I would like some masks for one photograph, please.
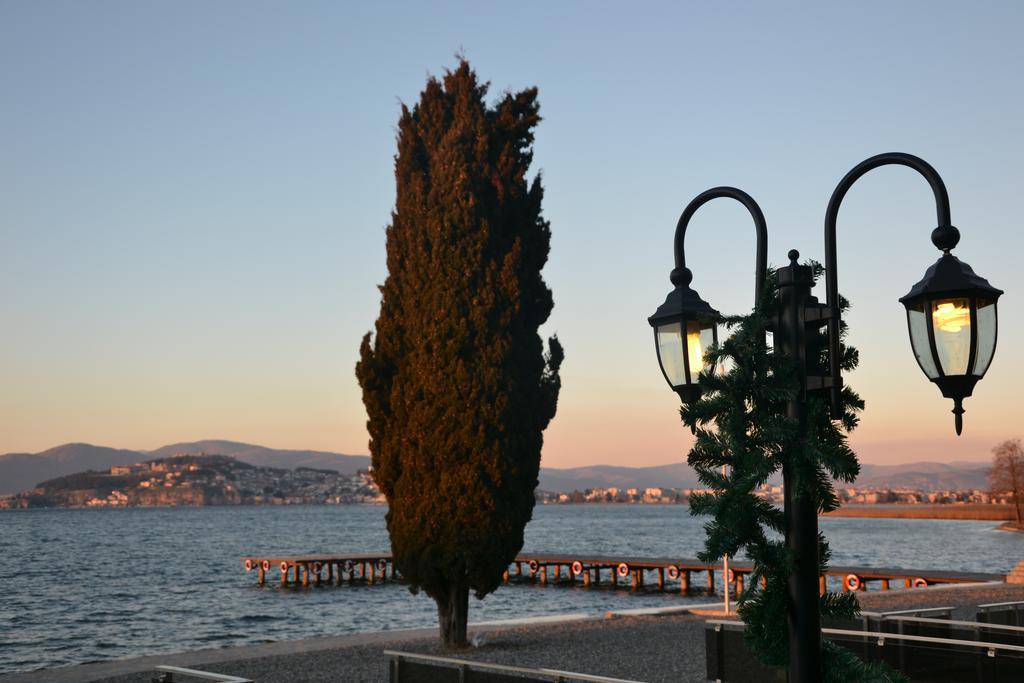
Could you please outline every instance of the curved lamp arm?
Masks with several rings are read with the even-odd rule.
[[[892,152],[877,155],[863,161],[850,170],[837,186],[828,204],[824,225],[826,257],[825,269],[826,279],[827,303],[830,314],[828,323],[830,372],[832,380],[830,395],[833,416],[838,417],[841,386],[841,376],[839,364],[840,338],[840,318],[838,288],[836,232],[837,219],[840,205],[852,185],[867,172],[884,165],[902,165],[914,169],[926,179],[931,187],[935,197],[938,226],[932,233],[932,242],[940,249],[947,251],[955,247],[960,235],[951,224],[949,201],[946,188],[941,178],[932,166],[920,158],[906,153]]]
[[[689,203],[681,215],[677,224],[674,239],[675,268],[680,274],[686,269],[684,243],[686,230],[689,222],[697,210],[710,200],[722,197],[735,199],[746,207],[754,221],[757,235],[755,299],[755,303],[760,300],[767,273],[767,244],[768,240],[766,222],[762,211],[754,199],[748,194],[734,187],[721,186],[710,189],[700,194]],[[673,282],[675,282],[675,273],[673,273]]]

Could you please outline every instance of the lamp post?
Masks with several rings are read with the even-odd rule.
[[[840,418],[840,312],[838,290],[836,227],[840,204],[853,183],[870,170],[885,165],[906,165],[926,178],[935,196],[938,224],[930,237],[942,256],[900,301],[906,307],[911,345],[919,366],[945,397],[953,399],[956,433],[962,433],[962,402],[987,371],[994,353],[997,335],[997,300],[1002,293],[950,253],[959,241],[959,232],[951,223],[948,196],[942,179],[926,161],[905,153],[886,153],[869,158],[851,169],[836,187],[826,209],[825,230],[827,303],[821,304],[810,294],[813,281],[811,267],[798,265],[799,252],[789,251],[789,265],[778,269],[778,317],[771,326],[776,350],[795,359],[802,390],[786,406],[787,417],[803,422],[810,396],[827,395],[833,419]],[[654,330],[656,351],[663,375],[685,404],[700,399],[699,371],[704,368],[703,353],[717,340],[714,309],[690,288],[692,274],[685,264],[684,242],[687,225],[698,207],[721,196],[739,201],[750,211],[757,231],[755,297],[760,298],[767,271],[767,231],[763,214],[750,195],[734,188],[719,187],[704,192],[689,203],[677,223],[674,242],[675,267],[670,276],[675,288],[648,321]],[[821,679],[817,503],[799,491],[802,472],[787,462],[783,466],[786,543],[795,564],[788,583],[789,679],[792,683],[807,683]],[[826,373],[816,365],[824,325],[827,329],[829,367]]]

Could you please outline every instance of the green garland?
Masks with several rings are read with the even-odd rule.
[[[681,409],[682,421],[696,434],[696,443],[687,458],[702,484],[716,493],[696,494],[690,500],[691,514],[713,516],[706,526],[706,546],[699,556],[703,562],[717,562],[725,553],[733,557],[743,552],[753,562],[753,573],[738,602],[738,614],[745,624],[745,642],[763,663],[773,666],[788,665],[787,584],[794,562],[784,543],[784,512],[755,493],[787,462],[792,466],[801,494],[811,496],[820,512],[832,511],[840,505],[831,481],[853,482],[861,469],[846,435],[857,426],[864,401],[847,386],[841,392],[841,418],[833,422],[824,399],[810,398],[806,418],[802,423],[786,417],[786,403],[800,392],[794,360],[766,346],[766,333],[777,314],[778,288],[776,271],[771,271],[763,295],[751,315],[726,317],[720,321],[734,333],[707,353],[705,371],[701,376],[702,399]],[[847,650],[825,639],[822,648],[822,681],[906,681],[884,664],[867,664]],[[860,613],[856,593],[825,593],[820,600],[821,616],[830,619],[852,619]],[[854,370],[859,360],[856,349],[842,344],[840,366],[843,371]],[[819,533],[819,561],[823,572],[831,557],[825,536]],[[815,281],[824,273],[819,264],[811,262]],[[822,368],[827,367],[826,350],[815,362]],[[849,304],[841,298],[841,309],[846,310]],[[728,366],[725,373],[710,370]],[[845,340],[845,323],[840,334]]]

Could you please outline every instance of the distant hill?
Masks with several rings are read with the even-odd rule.
[[[316,451],[271,449],[261,446],[221,440],[207,440],[169,445],[152,451],[140,451],[110,448],[81,443],[70,443],[35,454],[19,453],[0,455],[0,495],[14,494],[31,488],[42,481],[89,470],[107,470],[114,465],[126,465],[176,455],[196,455],[202,453],[232,456],[243,462],[257,466],[292,469],[299,467],[334,470],[343,474],[354,474],[357,470],[369,468],[370,456],[356,456]]]
[[[79,443],[66,444],[37,454],[17,453],[0,455],[0,496],[26,490],[45,480],[88,470],[106,470],[115,465],[124,465],[177,455],[215,454],[232,456],[243,462],[260,467],[294,468],[307,467],[352,474],[371,465],[369,456],[305,450],[286,450],[224,440],[204,440],[167,445],[152,451],[123,450]],[[542,467],[539,478],[541,490],[568,492],[600,487],[636,488],[657,487],[690,488],[698,486],[696,475],[685,462],[651,467],[632,467],[601,465],[561,469]],[[925,490],[955,490],[986,489],[987,464],[982,462],[919,462],[899,465],[864,464],[856,487],[907,487]]]
[[[337,453],[306,450],[289,450],[273,449],[257,445],[221,440],[205,440],[169,445],[149,452],[147,459],[169,457],[176,455],[206,453],[232,456],[243,462],[261,467],[295,468],[302,467],[333,470],[345,474],[352,474],[361,469],[367,469],[370,465],[370,457],[363,455],[346,455]]]
[[[35,454],[19,453],[0,455],[0,495],[16,493],[33,487],[42,481],[87,470],[105,470],[115,465],[125,465],[148,458],[136,451],[110,448],[81,443],[70,443]]]
[[[629,467],[598,465],[565,469],[541,468],[539,489],[568,492],[600,487],[635,488],[657,487],[690,488],[699,486],[695,472],[685,463],[649,467]],[[863,464],[861,474],[854,485],[860,488],[890,488],[907,487],[926,491],[987,489],[987,464],[976,462],[955,462],[949,463],[917,462],[897,465]],[[773,483],[781,483],[781,475]]]

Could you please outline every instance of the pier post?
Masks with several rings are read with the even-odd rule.
[[[882,579],[881,582],[881,589],[885,591],[886,591],[890,590],[889,579]]]
[[[522,573],[522,569],[521,562],[517,561],[515,563],[515,573],[517,577],[521,577]]]
[[[302,587],[307,588],[309,584],[309,580],[310,568],[308,563],[304,563],[302,567],[303,570],[302,575]],[[296,567],[297,573],[298,571],[299,565],[297,563]]]
[[[510,581],[510,574],[508,569],[506,569],[503,573],[503,582],[507,585]]]
[[[658,568],[658,585],[659,591],[664,591],[664,568]]]
[[[594,574],[593,581],[594,585],[600,585],[600,567],[594,567],[593,570]],[[588,572],[589,575],[589,569]]]
[[[342,585],[343,581],[343,565],[339,563],[332,563],[336,565],[335,570],[335,585],[338,586]]]
[[[707,589],[709,594],[714,594],[715,588],[715,577],[713,568],[709,567],[707,571]]]
[[[288,571],[286,567],[285,569],[281,570],[280,575],[280,586],[283,588],[287,586],[287,575]]]
[[[909,578],[907,578],[903,581],[905,581],[905,588],[912,588],[913,586],[912,580]]]
[[[612,566],[611,572],[611,576],[612,584],[613,588],[617,588],[618,584],[618,576],[616,568]]]
[[[320,571],[315,571],[316,568],[314,564],[314,586],[319,587],[321,584],[321,576],[322,566]]]
[[[684,595],[688,593],[691,575],[690,570],[683,570],[680,574],[680,592]]]
[[[540,581],[541,585],[547,585],[547,566],[545,563],[540,569]]]
[[[261,565],[258,569],[258,583],[261,587],[265,582],[265,571]]]
[[[327,561],[327,582],[329,585],[334,583],[334,566],[333,562]]]
[[[824,595],[827,591],[827,577],[824,575],[819,575],[819,594]]]
[[[744,588],[744,576],[739,573],[735,573],[735,592],[737,600],[741,595]]]
[[[640,585],[641,585],[640,574],[642,570],[637,569],[633,571],[632,580],[632,586],[630,590],[637,591]]]
[[[560,579],[561,567],[557,562],[554,566],[554,583],[558,583]]]
[[[374,562],[367,563],[369,567],[368,584],[372,586],[375,582],[375,574],[376,570]]]

